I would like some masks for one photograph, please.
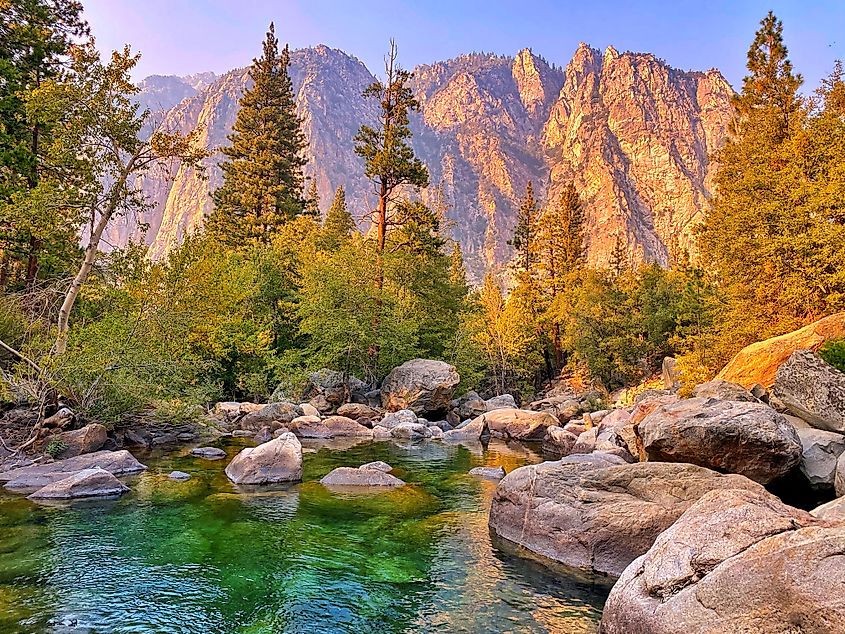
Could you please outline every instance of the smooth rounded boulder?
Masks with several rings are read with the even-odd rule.
[[[382,406],[389,412],[405,409],[409,409],[419,416],[429,413],[443,413],[448,411],[455,389],[461,380],[455,367],[442,361],[419,359],[415,359],[406,362],[392,370],[384,380],[381,387]]]
[[[600,628],[601,634],[815,634],[845,632],[845,565],[845,523],[824,522],[803,511],[787,506],[763,490],[723,490],[706,493],[657,539],[648,552],[629,565],[611,591],[605,606]]]
[[[794,428],[781,414],[761,403],[728,401],[700,398],[693,398],[659,406],[646,416],[636,425],[637,449],[640,460],[689,463],[728,473],[737,473],[764,484],[786,474],[799,464],[801,457],[801,442]]]
[[[320,483],[329,487],[333,486],[342,487],[352,486],[371,487],[393,487],[402,486],[406,483],[394,476],[382,470],[373,468],[364,468],[363,466],[359,468],[347,467],[339,467],[333,470],[321,479]]]
[[[67,447],[60,454],[62,458],[69,458],[98,451],[104,446],[108,438],[107,433],[107,429],[102,424],[96,423],[92,423],[76,430],[62,432],[57,438]]]
[[[5,489],[20,492],[33,491],[68,477],[80,471],[96,468],[103,469],[116,476],[132,475],[148,469],[126,450],[112,451],[102,450],[97,452],[82,455],[46,464],[35,464],[0,473],[0,481],[6,481]]]
[[[558,419],[547,412],[505,408],[491,411],[482,415],[487,428],[492,436],[501,438],[521,440],[542,440],[549,427],[558,425]]]
[[[689,464],[651,463],[628,464],[620,457],[605,453],[570,455],[558,461],[520,467],[512,471],[498,484],[490,510],[489,525],[496,535],[524,547],[537,554],[571,567],[618,577],[629,563],[647,551],[660,533],[671,525],[694,502],[707,492],[716,489],[742,488],[763,491],[762,487],[741,476],[719,474],[711,470]]]
[[[303,415],[302,409],[297,405],[287,402],[277,402],[262,407],[256,411],[252,411],[241,418],[238,424],[240,429],[249,430],[255,432],[259,431],[265,426],[269,426],[274,429],[280,426],[285,426],[295,418]]]
[[[227,477],[235,484],[257,485],[284,482],[293,482],[301,480],[302,474],[302,445],[293,433],[287,432],[272,440],[253,448],[244,448],[229,464],[225,470]]]
[[[119,496],[128,491],[128,487],[123,484],[110,472],[98,467],[85,469],[72,474],[65,478],[44,486],[28,497],[33,500],[66,500],[99,497],[112,497]]]
[[[319,417],[307,416],[294,418],[288,425],[289,430],[300,437],[307,438],[361,437],[373,437],[372,429],[365,427],[354,420],[343,416],[331,416],[321,420]]]

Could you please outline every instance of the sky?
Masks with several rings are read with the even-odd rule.
[[[83,0],[87,18],[101,50],[112,50],[128,43],[143,54],[134,78],[155,74],[183,75],[210,70],[220,73],[246,65],[257,55],[268,24],[274,20],[279,39],[295,48],[324,44],[358,57],[378,75],[389,38],[396,38],[403,67],[445,60],[467,52],[482,51],[511,55],[526,47],[555,64],[566,65],[581,40],[600,50],[612,44],[618,51],[650,52],[683,70],[719,69],[733,86],[739,87],[745,70],[746,52],[760,20],[771,8],[784,23],[784,37],[795,69],[805,77],[805,93],[813,90],[832,68],[834,59],[845,59],[845,0],[731,0],[648,0],[634,1],[546,0],[346,0]]]

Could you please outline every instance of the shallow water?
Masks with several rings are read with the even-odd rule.
[[[146,474],[126,480],[133,490],[118,501],[89,503],[60,508],[38,506],[23,498],[0,494],[0,633],[245,633],[540,632],[575,634],[594,632],[607,590],[551,572],[540,565],[504,552],[491,544],[486,517],[495,484],[466,474],[473,466],[502,464],[509,469],[541,459],[534,451],[515,444],[449,446],[431,441],[417,444],[373,443],[328,443],[305,445],[303,484],[238,490],[222,474],[227,460],[212,462],[178,454],[138,456],[151,468]],[[336,466],[356,466],[372,460],[386,460],[409,486],[383,493],[331,493],[316,481]],[[172,482],[165,477],[173,468],[193,474],[188,482]],[[224,448],[233,456],[241,447],[233,442]]]

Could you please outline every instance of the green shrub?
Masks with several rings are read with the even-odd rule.
[[[45,448],[45,453],[51,457],[56,458],[69,448],[65,442],[58,438],[55,438],[50,441]]]
[[[845,338],[833,340],[827,342],[818,350],[818,354],[829,364],[841,371],[845,373]]]

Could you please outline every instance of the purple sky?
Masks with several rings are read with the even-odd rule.
[[[219,72],[245,65],[260,52],[260,43],[269,21],[275,21],[279,39],[295,48],[323,43],[357,56],[373,71],[379,71],[389,37],[396,37],[405,67],[447,59],[466,52],[479,51],[512,54],[527,46],[556,64],[565,65],[581,40],[601,50],[611,44],[618,49],[651,52],[682,69],[719,68],[734,86],[738,86],[744,73],[745,55],[759,21],[770,8],[783,20],[786,40],[795,68],[805,76],[805,90],[812,90],[831,69],[835,58],[845,58],[845,0],[750,0],[603,2],[536,0],[518,1],[394,0],[82,0],[101,49],[112,49],[128,43],[143,54],[136,78],[152,74],[187,74],[208,70]]]

